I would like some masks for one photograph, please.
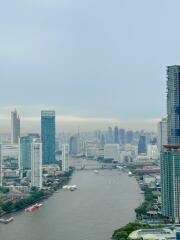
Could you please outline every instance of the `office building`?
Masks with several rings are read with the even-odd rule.
[[[161,181],[162,191],[161,189],[162,195],[162,214],[168,218],[169,218],[176,221],[174,222],[179,222],[180,218],[180,191],[179,193],[180,187],[180,146],[178,145],[166,145],[161,153]]]
[[[14,144],[18,144],[18,142],[20,135],[20,119],[17,113],[16,109],[12,112],[11,113],[11,143]]]
[[[158,124],[158,147],[159,153],[162,149],[164,144],[165,146],[167,143],[167,118],[162,118],[162,119]]]
[[[169,66],[167,69],[167,122],[168,140],[168,144],[180,144],[180,66],[174,65],[176,66]]]
[[[42,148],[42,154],[43,164],[51,164],[55,163],[55,111],[42,111],[41,114],[41,130]]]
[[[106,160],[115,161],[119,161],[119,144],[105,144],[104,149],[104,159]]]
[[[121,145],[125,144],[125,130],[123,129],[119,129],[119,138],[120,144],[123,144]]]
[[[119,130],[117,126],[115,126],[114,131],[114,142],[115,144],[119,144]]]
[[[167,69],[167,133],[168,145],[164,146],[161,155],[161,170],[162,202],[162,214],[168,218],[179,222],[180,218],[180,169],[180,113],[180,90],[179,92],[180,86],[180,66],[174,65],[176,66],[169,66]]]
[[[108,127],[107,138],[107,143],[113,143],[113,131],[112,127]]]
[[[29,136],[26,136],[19,138],[19,169],[24,170],[31,169],[31,152],[32,138]]]
[[[42,188],[42,144],[40,140],[41,139],[34,139],[32,140],[31,149],[31,185],[32,187],[36,187],[40,189]]]
[[[70,154],[72,155],[76,155],[80,154],[81,150],[80,147],[80,138],[79,134],[75,136],[71,136],[70,139]]]
[[[126,134],[126,143],[128,144],[132,144],[133,140],[133,131],[127,131]]]
[[[64,172],[69,170],[69,144],[62,144],[62,171],[64,171]]]
[[[147,152],[146,141],[146,136],[142,135],[141,135],[139,139],[138,148],[138,153],[139,155],[144,154],[148,153]]]

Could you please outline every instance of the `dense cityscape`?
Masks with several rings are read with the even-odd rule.
[[[16,109],[11,112],[11,133],[3,134],[0,135],[0,157],[0,168],[1,172],[0,181],[1,191],[0,196],[1,216],[21,210],[32,211],[43,206],[43,201],[50,196],[60,188],[72,191],[76,190],[80,186],[74,185],[66,185],[74,171],[81,171],[90,170],[97,174],[104,170],[115,170],[127,174],[129,177],[136,178],[142,193],[145,197],[143,203],[135,210],[137,222],[126,226],[126,231],[121,229],[114,232],[113,239],[120,239],[124,238],[137,239],[142,238],[149,239],[147,234],[152,234],[158,239],[175,239],[179,233],[178,229],[174,223],[179,223],[180,215],[179,200],[180,202],[179,185],[179,169],[180,149],[179,145],[180,141],[179,126],[179,88],[180,66],[175,65],[167,67],[167,117],[163,117],[157,126],[157,132],[135,131],[122,129],[118,126],[110,126],[104,130],[96,130],[93,132],[81,132],[78,128],[76,134],[72,133],[56,133],[56,112],[53,110],[41,110],[41,133],[21,133],[21,118]],[[9,223],[14,220],[14,217],[0,219],[2,223]],[[161,225],[165,228],[156,229],[156,225]],[[129,228],[139,231],[133,232],[129,232]],[[137,230],[143,227],[147,230]]]
[[[0,240],[149,240],[180,240],[180,53],[178,49],[180,37],[179,28],[180,16],[179,12],[180,4],[178,0],[167,1],[119,0],[39,0],[33,1],[16,0],[12,1],[0,1],[0,83],[1,88],[0,117]]]

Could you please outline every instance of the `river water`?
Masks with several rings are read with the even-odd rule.
[[[138,206],[142,200],[139,188],[134,178],[127,175],[127,173],[122,173],[117,170],[100,170],[98,175],[91,171],[85,170],[83,171],[76,171],[71,180],[70,184],[78,185],[78,189],[72,192],[60,190],[58,193],[56,193],[45,202],[43,207],[32,213],[21,212],[14,216],[14,221],[7,225],[0,224],[0,240],[109,240],[111,237],[114,230],[130,221],[133,221],[135,217],[134,208]]]

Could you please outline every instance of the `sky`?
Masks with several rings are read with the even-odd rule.
[[[40,110],[45,109],[52,109],[56,111],[59,130],[73,130],[79,127],[83,129],[91,129],[104,127],[115,124],[130,129],[141,129],[154,130],[159,119],[166,114],[166,66],[180,63],[180,32],[179,28],[180,18],[180,0],[152,0],[148,1],[140,0],[21,0],[0,0],[0,118],[0,132],[8,132],[10,125],[10,111],[16,107],[21,117],[23,131],[31,131],[39,128]]]

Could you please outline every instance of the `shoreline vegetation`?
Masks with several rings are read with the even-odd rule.
[[[129,235],[134,231],[141,229],[149,229],[162,228],[163,226],[164,225],[168,223],[168,220],[159,214],[156,219],[161,220],[162,224],[156,224],[152,225],[140,222],[147,217],[149,212],[154,210],[153,207],[157,204],[158,196],[157,192],[152,189],[148,188],[147,186],[140,190],[143,190],[144,194],[144,201],[134,210],[136,214],[136,218],[134,222],[129,223],[126,225],[114,231],[112,238],[114,240],[127,240],[129,239]]]
[[[57,176],[55,176],[56,184],[54,185],[53,179],[54,181],[54,176],[49,177],[47,181],[44,186],[45,188],[46,189],[39,190],[38,188],[34,187],[32,187],[30,193],[28,197],[24,198],[14,201],[10,201],[0,202],[0,216],[3,216],[7,214],[14,213],[20,211],[33,204],[37,203],[46,199],[50,197],[55,192],[59,189],[62,189],[63,186],[68,183],[73,173],[73,169],[71,167],[70,170],[68,172],[62,173]],[[8,194],[8,192],[6,188],[2,188],[1,191]]]

